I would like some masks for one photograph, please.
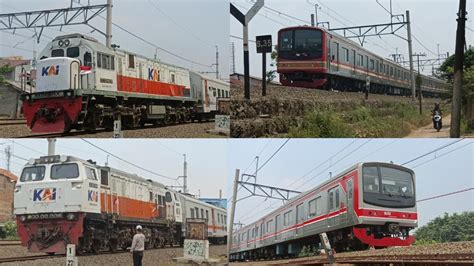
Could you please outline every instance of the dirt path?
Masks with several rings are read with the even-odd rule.
[[[450,131],[451,115],[450,115],[446,117],[443,117],[442,124],[443,122],[443,127],[440,132],[438,132],[433,128],[433,124],[431,122],[430,124],[418,129],[412,131],[407,137],[408,138],[449,138]]]

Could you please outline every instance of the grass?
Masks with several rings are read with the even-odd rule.
[[[426,109],[421,116],[417,107],[411,104],[403,103],[393,103],[376,107],[367,105],[363,102],[350,110],[341,111],[334,108],[330,109],[315,110],[307,114],[299,126],[290,129],[288,136],[298,138],[350,138],[354,137],[361,138],[396,138],[408,135],[412,129],[418,128],[430,123],[431,119],[431,114]]]

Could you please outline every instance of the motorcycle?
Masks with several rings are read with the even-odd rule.
[[[438,133],[442,128],[442,119],[441,112],[437,111],[436,110],[433,114],[433,126],[437,131]]]

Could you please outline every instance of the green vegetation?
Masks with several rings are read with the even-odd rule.
[[[303,247],[299,253],[298,252],[298,257],[308,257],[320,255],[320,251],[316,246],[312,245],[307,245],[309,246],[303,246]]]
[[[3,228],[0,229],[0,238],[2,238],[10,240],[14,240],[18,239],[17,231],[17,227],[16,222],[12,221],[9,221],[5,223]]]
[[[470,241],[474,240],[474,212],[464,212],[460,215],[455,213],[451,216],[447,213],[434,219],[427,224],[417,229],[415,233],[416,240],[415,244],[418,245],[438,243],[464,241]]]
[[[388,103],[383,106],[373,106],[363,103],[356,108],[348,110],[340,110],[332,109],[318,110],[306,115],[300,126],[290,129],[289,136],[299,138],[311,137],[318,138],[346,138],[357,137],[361,138],[378,137],[402,137],[408,135],[412,129],[420,127],[430,123],[431,119],[430,111],[424,110],[424,115],[420,115],[417,107],[411,104],[405,103]]]
[[[3,74],[8,73],[14,70],[13,69],[13,68],[9,66],[11,65],[6,65],[2,67],[0,67],[0,84],[4,84],[5,80],[5,78]]]

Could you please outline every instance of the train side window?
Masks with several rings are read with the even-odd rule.
[[[347,62],[349,62],[349,50],[346,48],[342,47],[342,61]]]
[[[285,213],[284,214],[284,223],[283,221],[284,226],[288,226],[291,222],[291,216],[292,210],[289,211]]]
[[[269,220],[267,223],[266,227],[266,231],[268,234],[271,230],[271,226],[273,222],[273,220]]]
[[[339,188],[337,187],[335,190],[335,207],[338,208],[339,208],[340,202],[339,192]]]
[[[101,169],[101,185],[109,186],[108,185],[108,171]]]
[[[201,211],[201,218],[204,219],[205,218],[204,214],[204,210],[202,208]]]
[[[206,212],[206,220],[209,221],[209,213],[207,209]]]
[[[149,191],[149,201],[152,202],[153,202],[153,192],[151,191]]]
[[[67,57],[73,58],[77,58],[79,55],[79,47],[69,47],[68,49],[67,47],[66,53]]]
[[[195,207],[196,218],[199,218],[199,208],[197,207]]]
[[[256,237],[260,236],[259,235],[259,227],[258,224],[255,228],[256,233]]]
[[[190,208],[191,218],[195,218],[194,209],[192,208]]]
[[[83,63],[84,61],[84,66],[92,67],[92,56],[90,52],[85,52],[83,58],[84,58]]]
[[[356,51],[354,50],[352,50],[352,55],[350,60],[353,65],[355,66],[356,64]]]
[[[394,74],[393,67],[390,67],[390,76],[393,76]]]
[[[94,169],[87,167],[85,167],[85,170],[87,178],[93,180],[97,180],[97,177]]]
[[[98,68],[102,68],[102,55],[101,53],[97,53],[97,66]]]
[[[128,54],[128,68],[134,69],[135,67],[135,62],[134,58],[135,59],[134,55],[130,54]]]
[[[111,58],[110,61],[110,68],[111,70],[115,70],[115,57],[113,56],[109,57]]]
[[[351,199],[352,199],[353,192],[352,189],[352,180],[350,180],[347,182],[348,198]]]
[[[334,191],[332,190],[330,191],[329,192],[329,200],[328,202],[329,206],[329,210],[333,210],[334,208]]]
[[[364,67],[368,68],[368,64],[369,60],[368,62],[368,56],[365,56],[364,65]]]
[[[175,74],[171,73],[171,83],[173,83],[174,85],[175,81]]]
[[[51,57],[63,57],[64,55],[64,50],[62,49],[55,49],[51,51]]]
[[[370,62],[369,69],[373,71],[375,68],[375,61],[372,59],[370,59]]]

